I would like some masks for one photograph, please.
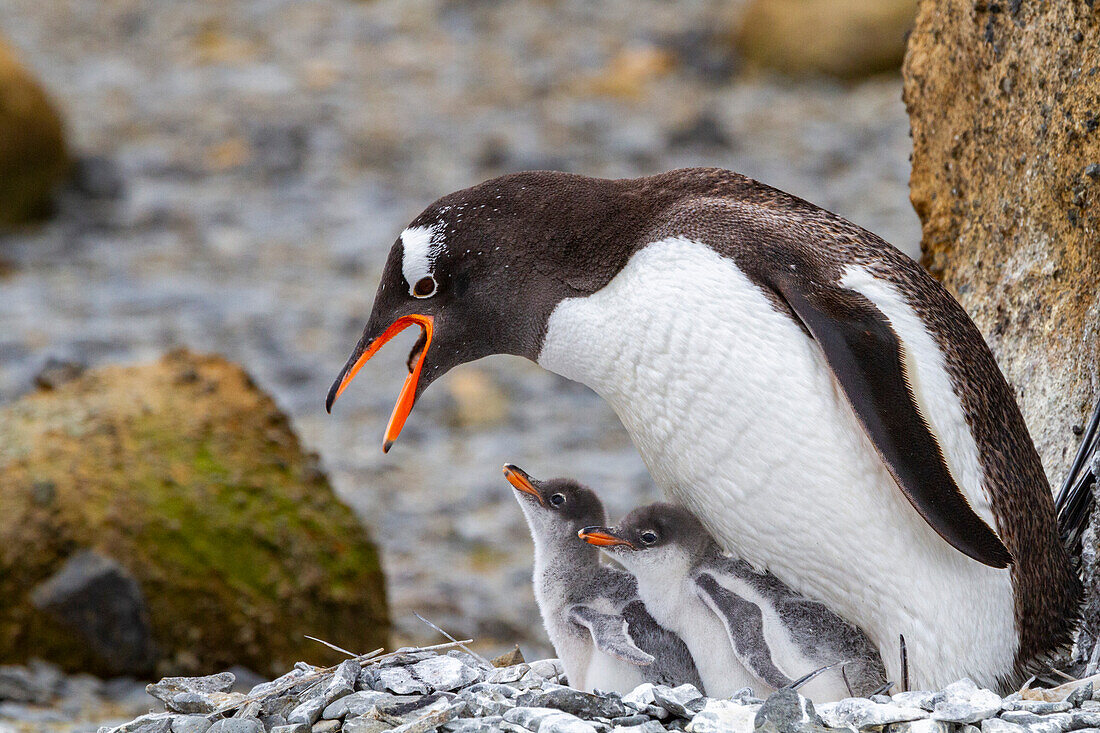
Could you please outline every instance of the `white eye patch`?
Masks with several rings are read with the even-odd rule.
[[[436,282],[434,276],[434,265],[442,248],[442,241],[436,241],[436,227],[415,226],[404,229],[400,238],[403,247],[402,258],[402,273],[409,288],[410,295],[421,298],[429,297],[436,292]]]

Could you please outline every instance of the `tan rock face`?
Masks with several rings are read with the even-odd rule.
[[[43,216],[48,210],[53,191],[68,172],[69,164],[60,116],[39,84],[17,60],[13,50],[0,39],[0,228]]]
[[[773,69],[791,75],[824,74],[846,78],[856,78],[899,68],[904,55],[906,33],[912,27],[918,0],[752,0],[747,6],[735,35],[735,46],[750,66]]]
[[[337,662],[340,657],[302,635],[309,634],[353,650],[370,650],[386,643],[389,627],[383,579],[376,550],[350,510],[336,498],[315,457],[303,452],[286,418],[239,367],[218,358],[175,353],[152,365],[98,370],[52,389],[43,389],[0,410],[0,599],[0,663],[42,657],[74,670],[119,673],[76,629],[34,603],[60,576],[66,560],[89,552],[115,563],[138,582],[156,651],[155,672],[205,673],[241,664],[266,674],[299,660]]]
[[[911,199],[923,223],[923,263],[956,295],[984,333],[1017,396],[1052,485],[1062,480],[1079,440],[1071,427],[1083,424],[1100,388],[1100,95],[1100,5],[1084,0],[1053,2],[922,0],[904,68],[904,97],[910,116],[914,142]]]

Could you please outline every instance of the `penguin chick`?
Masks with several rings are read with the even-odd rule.
[[[801,688],[804,694],[818,701],[868,695],[883,687],[886,673],[876,648],[862,632],[821,604],[797,594],[771,574],[754,570],[744,559],[727,556],[697,518],[687,510],[671,504],[657,503],[634,510],[615,528],[592,526],[581,530],[580,538],[602,549],[628,569],[637,578],[639,594],[656,621],[681,636],[693,655],[708,696],[726,697],[745,685],[766,693],[795,684],[791,680],[816,670],[823,670]]]
[[[690,683],[701,688],[700,679],[684,641],[655,622],[638,596],[636,580],[629,573],[601,564],[597,549],[577,538],[580,528],[605,521],[606,515],[601,501],[591,490],[570,479],[535,480],[515,465],[504,465],[503,472],[514,488],[534,541],[534,591],[544,625],[572,686],[580,689],[628,692],[643,682],[672,685]]]

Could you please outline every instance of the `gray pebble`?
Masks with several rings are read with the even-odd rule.
[[[1002,718],[990,718],[982,721],[981,726],[982,733],[1025,733],[1026,729],[1023,725],[1006,720]]]
[[[914,721],[892,724],[885,727],[886,733],[952,733],[953,726],[946,722],[929,719],[928,718]]]
[[[812,703],[791,689],[779,690],[768,697],[756,714],[754,721],[754,729],[765,733],[797,733],[813,731],[824,731],[823,721],[816,712]]]
[[[349,715],[354,717],[365,714],[373,707],[383,701],[395,699],[393,695],[383,692],[368,690],[353,693],[332,702],[323,709],[321,717],[325,719],[339,719]]]
[[[320,718],[321,713],[325,706],[325,701],[323,697],[314,697],[306,700],[294,708],[287,717],[288,723],[302,723],[311,726]]]
[[[702,706],[703,695],[697,688],[690,684],[685,684],[674,688],[663,686],[658,686],[653,689],[654,704],[666,710],[671,714],[690,719]]]
[[[426,693],[430,690],[425,684],[414,677],[409,669],[401,667],[389,667],[378,670],[378,682],[382,688],[398,694]]]
[[[496,669],[486,677],[486,681],[491,683],[510,684],[517,682],[525,676],[530,670],[530,666],[524,663]]]
[[[499,716],[515,705],[512,700],[500,693],[490,689],[484,689],[476,690],[468,689],[462,691],[459,696],[465,701],[470,714],[477,717],[494,716]]]
[[[198,715],[179,715],[172,718],[171,729],[172,733],[205,733],[212,725],[211,721],[204,716]]]
[[[646,722],[628,726],[618,725],[612,728],[612,733],[662,733],[667,729],[660,723],[653,720],[644,721]]]
[[[327,702],[330,703],[353,692],[359,676],[360,665],[357,661],[350,659],[343,662],[338,666],[325,690],[324,696]]]
[[[310,729],[309,727],[303,723],[296,723],[277,726],[273,726],[268,733],[309,733]]]
[[[1091,681],[1075,688],[1066,698],[1066,702],[1073,706],[1080,706],[1086,701],[1091,702],[1094,692],[1094,686]]]
[[[957,723],[973,723],[994,716],[1002,709],[1002,698],[991,690],[979,689],[970,679],[963,679],[949,685],[931,699],[934,706],[931,717],[936,720]]]
[[[1039,720],[1025,725],[1025,728],[1031,733],[1063,733],[1072,727],[1072,717],[1066,713],[1058,713],[1045,716],[1040,716]]]
[[[623,716],[611,719],[611,725],[619,727],[633,727],[641,725],[650,720],[649,716],[640,713],[638,714]]]
[[[838,728],[849,726],[860,728],[912,721],[927,717],[928,713],[920,708],[904,706],[892,703],[888,705],[876,703],[864,698],[850,698],[832,703],[826,703],[818,706],[817,711],[828,727]]]
[[[199,677],[167,677],[154,684],[146,685],[146,693],[164,702],[174,695],[183,692],[203,694],[214,692],[229,692],[235,681],[235,675],[229,672],[223,672],[217,674]]]
[[[263,726],[258,719],[252,718],[246,719],[230,718],[217,721],[208,729],[207,733],[265,733]]]
[[[338,720],[322,720],[314,724],[311,729],[311,733],[334,733],[340,729],[342,723]]]
[[[269,731],[275,727],[284,726],[288,724],[285,716],[280,714],[274,714],[272,715],[259,716],[261,721],[264,726],[265,730]]]
[[[499,715],[488,715],[469,718],[460,718],[452,720],[444,724],[441,729],[449,733],[495,733],[500,730],[503,722],[503,717]]]
[[[550,684],[543,689],[529,691],[517,697],[514,704],[518,707],[539,708],[551,708],[584,718],[592,718],[596,717],[611,718],[623,716],[630,712],[622,700],[615,696],[604,696],[587,693],[568,687]]]
[[[479,672],[458,659],[448,656],[440,656],[424,660],[413,665],[412,674],[426,685],[435,690],[449,691],[470,685],[480,679]]]
[[[436,730],[443,724],[458,717],[464,709],[464,704],[448,704],[440,709],[432,710],[421,715],[414,720],[393,729],[393,733],[425,733]]]
[[[1070,713],[1072,720],[1072,729],[1087,728],[1095,728],[1100,727],[1100,712],[1077,710]]]
[[[1048,715],[1054,713],[1065,712],[1072,709],[1073,705],[1068,702],[1050,702],[1034,700],[1026,700],[1022,699],[1013,701],[1005,701],[1002,708],[1006,711],[1025,711],[1033,713],[1037,715]]]
[[[917,707],[930,712],[934,709],[933,699],[937,693],[929,691],[907,691],[898,693],[892,696],[892,701],[896,704],[908,707]]]
[[[554,731],[558,733],[596,733],[595,727],[575,716],[556,709],[535,707],[516,707],[506,712],[503,716],[504,721],[518,725],[528,730],[543,733],[550,733]]]
[[[383,731],[391,730],[393,726],[383,721],[367,717],[360,717],[345,721],[342,729],[342,733],[380,733]]]
[[[130,722],[113,729],[112,733],[171,733],[171,728],[173,715],[169,713],[154,713],[141,716]]]
[[[1025,725],[1041,722],[1044,718],[1032,712],[1015,710],[1001,712],[1000,719],[1014,724]]]
[[[550,681],[558,682],[564,678],[564,669],[558,659],[545,659],[535,661],[530,663],[528,675]]]

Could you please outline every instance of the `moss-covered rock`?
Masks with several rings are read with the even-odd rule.
[[[61,118],[40,85],[18,61],[10,47],[0,38],[0,229],[40,217],[48,212],[53,192],[66,175],[70,166]]]
[[[912,27],[916,11],[916,0],[750,0],[735,34],[735,45],[749,67],[772,69],[790,75],[824,74],[844,78],[855,78],[897,69],[904,58],[906,33]]]
[[[220,358],[176,352],[149,366],[104,368],[52,389],[41,389],[0,411],[0,657],[0,662],[42,657],[72,669],[117,673],[111,666],[79,633],[33,603],[31,597],[71,556],[88,549],[117,562],[140,583],[157,652],[156,672],[205,673],[239,663],[265,673],[299,660],[334,661],[327,649],[303,638],[306,633],[358,651],[383,645],[389,633],[383,581],[377,551],[350,510],[336,498],[315,457],[303,452],[286,418],[240,368]]]

